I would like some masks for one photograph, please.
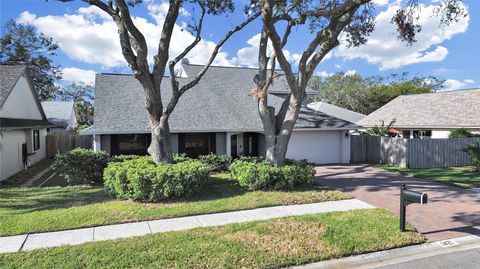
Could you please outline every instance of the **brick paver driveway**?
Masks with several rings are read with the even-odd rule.
[[[399,216],[399,196],[401,184],[405,183],[409,189],[428,193],[429,200],[427,205],[412,204],[407,207],[407,221],[414,226],[431,241],[434,241],[474,234],[480,234],[480,192],[460,188],[402,175],[365,165],[351,165],[347,166],[316,166],[316,182],[322,185],[338,189],[350,194],[356,198],[362,200],[375,206],[385,208]]]

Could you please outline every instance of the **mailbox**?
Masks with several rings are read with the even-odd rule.
[[[413,203],[426,204],[428,201],[428,196],[426,193],[422,193],[405,189],[402,188],[401,197],[404,201],[405,202],[411,204],[409,203]]]
[[[405,184],[402,184],[400,195],[400,228],[401,232],[405,232],[406,214],[406,208],[408,205],[413,203],[424,204],[428,203],[428,195],[425,193],[418,192],[410,190],[406,188]]]

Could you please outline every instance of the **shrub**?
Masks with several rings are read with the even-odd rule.
[[[208,167],[199,161],[187,160],[182,162],[171,164],[155,164],[150,157],[143,157],[135,159],[128,160],[121,162],[113,162],[108,165],[104,172],[104,184],[108,191],[119,198],[130,199],[138,201],[155,202],[165,200],[172,198],[190,197],[198,193],[204,185],[208,179],[209,173]]]
[[[463,151],[469,155],[469,161],[471,165],[475,167],[475,171],[478,172],[480,172],[480,137],[474,144],[465,146],[463,149]]]
[[[475,135],[467,130],[467,129],[462,128],[458,128],[456,129],[452,129],[448,137],[449,138],[463,138],[474,137]]]
[[[173,159],[175,163],[178,163],[187,161],[191,161],[192,159],[185,154],[187,153],[177,153],[173,154]]]
[[[144,157],[145,156],[133,155],[115,155],[111,157],[110,161],[113,162],[122,162],[128,160],[136,159]]]
[[[210,154],[208,155],[203,155],[198,157],[199,161],[200,161],[209,167],[210,171],[218,172],[223,171],[227,171],[229,166],[231,162],[231,157],[227,155],[220,155]]]
[[[269,164],[264,161],[258,162],[250,160],[247,161],[240,159],[233,162],[230,167],[231,176],[238,181],[241,186],[246,188],[249,190],[290,190],[302,185],[309,185],[313,183],[313,177],[315,173],[312,165],[304,161],[299,162],[295,161],[291,161],[283,165],[275,165]]]
[[[57,154],[52,168],[59,174],[65,178],[69,184],[74,185],[82,184],[97,185],[101,185],[103,181],[102,178],[103,171],[110,159],[108,153],[102,151],[96,152],[94,150],[78,148],[62,154]]]

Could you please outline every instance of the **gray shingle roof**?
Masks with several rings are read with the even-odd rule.
[[[470,128],[480,128],[480,89],[465,90],[433,93],[426,94],[406,95],[400,96],[385,105],[364,118],[356,124],[367,127],[373,126],[382,120],[386,122],[396,119],[394,127],[401,128],[457,128],[461,127]]]
[[[319,101],[321,102],[317,102],[309,103],[308,106],[310,108],[327,114],[353,123],[357,122],[366,116],[366,115],[359,113],[343,108],[324,102]]]
[[[181,97],[169,120],[171,132],[212,132],[245,131],[259,132],[263,130],[262,124],[258,114],[256,101],[252,98],[253,78],[258,70],[246,68],[218,67],[211,67],[200,82]],[[138,81],[132,75],[96,74],[96,96],[94,126],[84,131],[83,134],[136,133],[149,133],[147,113],[144,107],[144,92]],[[304,128],[345,129],[355,129],[358,127],[351,123],[304,107],[295,128]],[[199,72],[202,66],[196,65],[182,65],[189,78],[178,78],[180,85],[185,84]],[[164,78],[162,85],[162,95],[164,103],[168,102],[171,95],[169,78]],[[281,106],[282,99],[273,95],[269,95],[269,103],[277,108]],[[277,81],[272,86],[272,90],[284,91],[287,86]]]
[[[46,116],[48,121],[60,127],[65,127],[69,124],[73,111],[74,101],[42,101],[41,104]]]
[[[0,65],[0,108],[4,106],[3,105],[12,90],[20,77],[23,73],[25,69],[25,66],[21,65]]]

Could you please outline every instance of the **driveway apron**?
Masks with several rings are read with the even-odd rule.
[[[316,183],[322,185],[337,189],[350,194],[354,197],[377,207],[382,207],[399,216],[399,201],[401,184],[405,183],[408,189],[421,192],[426,192],[428,196],[428,205],[411,204],[407,208],[407,222],[411,224],[431,241],[443,240],[473,234],[480,236],[480,193],[470,190],[403,175],[395,172],[391,172],[366,165],[354,165],[340,166],[333,165],[316,167]]]

